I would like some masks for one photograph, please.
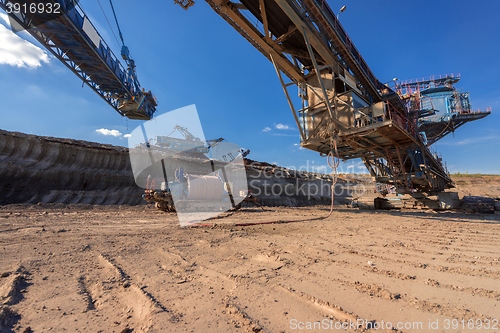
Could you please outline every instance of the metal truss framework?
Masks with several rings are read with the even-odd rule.
[[[454,85],[460,80],[460,75],[448,74],[437,77],[431,77],[426,79],[395,82],[395,90],[404,104],[409,113],[418,119],[418,125],[419,131],[426,133],[426,145],[429,146],[451,133],[455,132],[458,128],[469,122],[484,118],[491,113],[491,107],[485,111],[472,110],[469,100],[469,93],[462,93],[458,91]],[[447,104],[447,112],[440,110],[435,110],[432,100],[427,94],[436,92],[448,96],[444,98],[443,102]],[[437,121],[431,117],[442,118]]]
[[[299,131],[302,146],[326,155],[333,152],[342,159],[361,158],[374,178],[378,181],[394,185],[404,191],[411,192],[417,190],[431,192],[451,188],[453,184],[441,162],[425,145],[417,129],[417,119],[408,114],[405,106],[395,91],[377,80],[326,2],[319,0],[241,0],[237,2],[222,0],[206,0],[211,7],[267,58],[273,63]],[[291,86],[297,88],[300,101],[296,103],[290,91]],[[287,76],[290,82],[284,81]]]
[[[65,14],[48,21],[42,14],[18,13],[8,15],[12,22],[28,32],[58,59],[119,113],[131,119],[150,119],[155,111],[157,103],[150,91],[144,91],[131,69],[126,70],[96,30],[78,5],[74,6],[68,6],[68,1],[61,0],[57,1],[53,0],[48,2],[61,4],[61,9]],[[7,3],[17,1],[0,0],[0,8],[6,10]]]

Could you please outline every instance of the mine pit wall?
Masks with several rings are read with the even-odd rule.
[[[29,204],[46,203],[115,205],[136,205],[145,203],[142,198],[143,190],[135,184],[127,148],[76,140],[44,137],[0,130],[0,204],[8,204],[25,203]],[[321,204],[330,204],[331,196],[331,177],[327,175],[290,170],[273,165],[247,160],[246,164],[248,183],[248,187],[261,205],[272,206],[305,206]],[[370,186],[357,187],[344,180],[339,180],[335,188],[335,204],[349,204],[351,197],[366,189],[372,190]]]
[[[331,188],[333,179],[332,176],[323,174],[292,170],[273,165],[252,161],[247,163],[247,170],[248,188],[261,204],[267,206],[295,206],[328,205],[331,203]],[[338,179],[335,185],[334,196],[334,205],[350,205],[353,198],[370,195],[373,191],[374,185],[370,182],[348,180],[346,179]]]
[[[136,186],[131,170],[128,152],[127,148],[82,141],[37,136],[5,131],[0,131],[0,204],[23,203],[35,204],[40,202],[45,203],[82,204],[121,204],[136,205],[142,203],[142,189]]]

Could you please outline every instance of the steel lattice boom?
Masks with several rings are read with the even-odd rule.
[[[0,0],[0,7],[8,13],[13,27],[26,30],[39,42],[115,109],[120,114],[131,119],[150,119],[155,111],[157,103],[151,92],[143,90],[137,78],[133,61],[126,70],[99,34],[81,8],[74,1],[68,0],[38,1]],[[37,5],[41,3],[59,4],[62,15],[48,17],[49,14],[37,12],[37,7],[31,7],[30,11],[30,5]],[[21,10],[17,12],[12,11],[12,4],[21,4]],[[122,52],[124,59],[128,57],[128,50],[125,46]],[[27,8],[26,12],[23,8]]]
[[[334,155],[344,160],[361,158],[376,181],[394,186],[405,192],[437,192],[454,186],[441,160],[428,147],[435,142],[467,122],[485,117],[491,112],[471,111],[468,94],[459,93],[453,85],[459,80],[455,75],[420,81],[395,83],[394,90],[376,78],[329,6],[324,0],[240,0],[236,2],[225,0],[205,0],[213,9],[267,58],[273,63],[300,133],[302,146],[325,155]],[[138,82],[134,63],[125,44],[122,48],[122,56],[128,66],[126,70],[101,37],[80,7],[72,0],[33,1],[25,0],[0,0],[0,8],[6,10],[15,25],[27,31],[122,115],[132,119],[149,119],[153,116],[157,103],[150,91],[145,91]],[[27,5],[40,4],[58,4],[64,13],[56,17],[28,12],[9,13],[6,9],[14,3]],[[195,3],[191,0],[173,0],[186,10]],[[290,95],[290,87],[297,87],[299,94],[298,104]]]
[[[213,9],[274,64],[277,73],[300,133],[302,146],[325,155],[334,154],[344,160],[361,158],[376,181],[393,185],[405,192],[436,192],[453,187],[453,183],[438,157],[429,150],[425,134],[432,126],[427,127],[420,119],[422,114],[412,109],[410,102],[388,86],[383,84],[376,78],[327,3],[322,0],[242,0],[235,2],[224,0],[205,0]],[[299,90],[300,104],[296,106],[289,91],[293,85]]]

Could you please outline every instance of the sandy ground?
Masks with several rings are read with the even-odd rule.
[[[161,213],[148,206],[10,206],[0,207],[0,332],[306,332],[319,331],[342,332],[499,332],[500,326],[500,215],[467,215],[462,213],[414,211],[373,212],[337,207],[330,218],[322,219],[328,212],[328,207],[255,209],[247,208],[221,219],[211,221],[214,227],[180,228],[174,213]],[[239,225],[249,222],[270,222],[279,220],[294,222],[277,224]],[[397,324],[400,329],[389,330]]]

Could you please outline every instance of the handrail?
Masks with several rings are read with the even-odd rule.
[[[375,76],[358,50],[336,16],[333,12],[330,6],[322,0],[320,5],[318,2],[320,0],[314,0],[317,6],[321,8],[326,17],[328,22],[344,45],[345,49],[350,53],[351,57],[355,60],[356,64],[366,77],[374,89],[381,89],[381,83],[377,80]]]

